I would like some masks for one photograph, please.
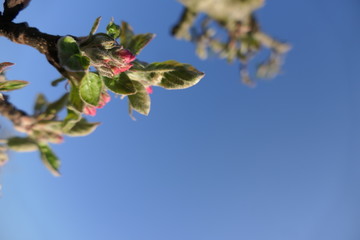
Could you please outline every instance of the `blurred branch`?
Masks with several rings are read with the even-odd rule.
[[[291,48],[291,46],[289,44],[281,42],[264,33],[259,31],[260,32],[255,32],[253,36],[258,41],[263,45],[274,50],[275,51],[280,54],[284,54],[290,50]]]
[[[21,132],[25,132],[36,122],[35,118],[31,117],[26,113],[23,111],[16,108],[9,100],[8,96],[4,95],[3,94],[3,98],[0,101],[0,114],[8,119],[13,123],[15,128],[19,131]]]
[[[172,31],[172,35],[178,38],[185,38],[183,39],[189,40],[191,39],[191,35],[189,34],[189,30],[192,26],[197,16],[197,13],[193,11],[188,8],[184,8],[183,12],[178,22],[178,24],[173,27]]]
[[[6,22],[10,22],[16,18],[16,17],[19,13],[21,11],[25,8],[27,7],[31,0],[5,0],[4,5],[3,3],[4,8],[4,12],[2,15],[1,20]]]
[[[203,59],[207,58],[209,52],[217,53],[219,57],[224,58],[229,62],[236,60],[240,61],[241,68],[240,75],[244,83],[253,86],[249,71],[249,62],[254,56],[265,49],[270,52],[268,59],[262,63],[258,65],[256,76],[262,78],[271,78],[281,71],[282,58],[291,48],[289,44],[279,41],[262,31],[260,24],[256,18],[254,12],[264,4],[264,0],[224,0],[220,1],[214,0],[179,0],[184,6],[183,12],[178,22],[172,29],[172,35],[177,38],[193,42],[196,47],[196,54]],[[206,16],[197,21],[197,17],[202,14]]]

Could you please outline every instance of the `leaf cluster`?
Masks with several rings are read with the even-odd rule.
[[[114,94],[128,97],[130,112],[134,110],[144,115],[148,115],[150,111],[150,97],[146,90],[149,86],[158,86],[167,89],[182,89],[190,87],[198,83],[204,74],[190,65],[177,62],[173,60],[163,62],[147,63],[138,59],[131,63],[131,67],[127,70],[117,74],[106,72],[103,66],[107,64],[112,58],[113,49],[126,49],[134,55],[138,55],[153,38],[155,35],[150,33],[140,34],[135,34],[129,23],[123,22],[119,25],[115,24],[113,20],[106,27],[106,33],[95,33],[101,20],[97,18],[88,36],[85,40],[79,41],[70,36],[66,36],[60,39],[58,43],[59,58],[61,63],[71,74],[70,85],[69,108],[74,111],[80,114],[84,112],[84,108],[88,106],[97,108],[100,102],[102,93],[110,91]],[[95,67],[97,71],[91,71],[91,65]],[[125,61],[120,59],[119,64]]]
[[[83,115],[96,113],[96,109],[103,107],[110,99],[109,93],[128,98],[129,110],[131,117],[133,110],[144,115],[149,115],[151,103],[149,91],[152,86],[156,86],[167,89],[185,89],[198,83],[204,74],[190,65],[171,60],[160,62],[148,63],[140,60],[136,57],[156,35],[150,33],[135,34],[130,25],[124,21],[119,25],[115,24],[113,20],[107,25],[105,33],[96,33],[101,19],[97,17],[88,36],[80,38],[72,36],[64,36],[58,40],[56,48],[60,65],[66,72],[64,76],[52,82],[53,87],[66,80],[69,90],[55,101],[49,102],[43,94],[38,94],[34,106],[32,115],[28,115],[14,107],[7,108],[16,130],[25,134],[25,136],[15,136],[5,139],[0,146],[0,164],[7,160],[6,152],[8,149],[19,152],[38,151],[45,166],[56,176],[60,175],[59,171],[61,162],[51,148],[51,144],[63,143],[64,136],[85,136],[93,132],[99,124],[98,122],[88,122]],[[28,85],[26,81],[15,80],[9,81],[4,77],[3,71],[13,63],[0,63],[0,92],[16,90]],[[66,109],[67,113],[64,118],[60,118],[60,112]],[[1,103],[5,103],[6,99],[0,99]]]

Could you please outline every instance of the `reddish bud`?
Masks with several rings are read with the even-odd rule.
[[[153,93],[153,89],[152,86],[148,86],[147,88],[146,86],[146,91],[148,94],[152,94]]]
[[[133,65],[131,64],[127,64],[125,65],[119,66],[115,66],[111,67],[111,69],[115,76],[116,75],[117,75],[130,69]]]
[[[94,107],[89,105],[85,107],[84,106],[83,113],[87,115],[94,116],[96,115],[96,107]]]
[[[120,57],[123,61],[125,63],[129,63],[135,60],[136,57],[128,50],[126,49],[120,49],[120,50],[116,52],[119,58]]]
[[[107,103],[111,100],[111,98],[109,94],[105,92],[104,91],[101,95],[100,101],[98,106],[95,108],[103,108],[106,104]]]

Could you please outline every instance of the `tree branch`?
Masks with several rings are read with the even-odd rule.
[[[0,115],[1,115],[9,119],[14,125],[14,126],[18,131],[25,132],[30,129],[32,125],[36,122],[36,119],[30,116],[23,111],[16,108],[13,104],[8,101],[8,96],[4,95],[3,94],[3,98],[0,101]]]
[[[5,0],[4,5],[3,3],[4,8],[4,12],[2,16],[2,20],[5,21],[10,22],[16,18],[16,17],[19,13],[21,11],[25,8],[26,8],[29,3],[32,0]]]
[[[191,36],[189,32],[189,30],[193,24],[194,20],[195,21],[197,14],[197,13],[188,8],[184,7],[183,12],[177,24],[172,28],[171,33],[174,36],[178,38],[183,38],[187,40],[191,40]]]
[[[57,45],[57,41],[62,37],[58,35],[52,35],[40,32],[37,28],[29,27],[27,23],[17,23],[0,21],[0,36],[3,36],[16,43],[30,46],[36,49],[41,53],[45,55],[50,64],[54,66],[64,77],[69,78],[68,72],[60,65],[58,57]]]

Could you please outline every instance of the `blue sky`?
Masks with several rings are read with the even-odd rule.
[[[102,30],[111,17],[128,21],[137,33],[152,32],[158,35],[138,57],[149,62],[173,59],[191,64],[206,73],[206,77],[195,87],[180,91],[170,91],[154,88],[151,113],[147,118],[136,114],[137,122],[128,117],[126,100],[114,99],[92,119],[103,123],[94,134],[84,138],[66,138],[65,143],[54,147],[62,162],[62,177],[54,178],[42,165],[36,153],[11,154],[11,160],[0,172],[1,193],[0,204],[0,240],[118,239],[135,240],[200,240],[239,240],[316,240],[357,240],[360,236],[359,224],[360,220],[360,117],[359,48],[360,30],[358,26],[360,5],[358,1],[269,1],[257,14],[264,31],[280,39],[288,41],[294,46],[286,59],[282,75],[271,81],[259,81],[255,89],[240,84],[238,66],[213,57],[203,62],[194,55],[194,46],[190,43],[173,39],[169,34],[170,28],[179,18],[182,8],[176,1],[115,1],[107,0],[95,4],[88,1],[54,1],[34,0],[16,21],[27,21],[42,31],[54,34],[86,35],[96,17],[103,16]],[[11,94],[12,100],[29,112],[37,92],[46,92],[52,101],[62,94],[63,86],[52,88],[49,83],[59,75],[37,51],[26,46],[19,46],[1,38],[1,60],[17,63],[8,73],[9,79],[23,79],[31,82],[30,86]]]

